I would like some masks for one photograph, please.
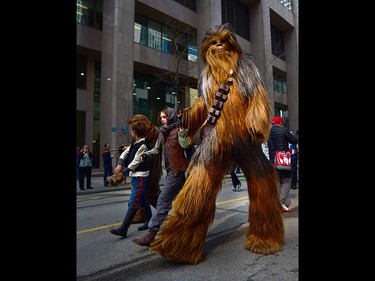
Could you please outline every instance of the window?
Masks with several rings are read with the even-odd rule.
[[[194,11],[196,11],[196,0],[174,0],[177,2],[190,9]]]
[[[197,62],[197,54],[198,56],[197,46],[196,46],[189,44],[188,45],[188,60],[193,62]]]
[[[284,104],[276,102],[274,104],[274,116],[279,116],[283,118],[284,122],[284,126],[288,128],[289,126],[289,120],[287,116],[288,110],[288,106]]]
[[[197,52],[196,33],[191,32],[193,34],[185,34],[186,31],[179,30],[174,27],[169,27],[148,19],[141,15],[136,13],[134,27],[134,42],[163,52],[172,54],[193,62],[197,62]]]
[[[86,57],[81,55],[77,55],[76,70],[76,87],[82,89],[86,89],[86,84],[87,66],[87,59]]]
[[[174,47],[173,40],[173,35],[171,31],[167,28],[163,28],[162,43],[162,51],[168,53],[174,53]]]
[[[146,116],[150,119],[153,124],[158,124],[158,113],[164,106],[168,106],[173,108],[177,107],[178,103],[178,96],[175,91],[175,87],[173,84],[162,81],[160,81],[160,77],[144,74],[145,73],[134,72],[133,104],[133,114],[142,114]]]
[[[95,120],[100,120],[100,109],[101,89],[101,63],[96,61],[95,61],[94,80],[94,91],[93,118]]]
[[[292,6],[292,4],[290,0],[278,0],[279,2],[289,10],[291,10]]]
[[[287,95],[287,90],[286,73],[275,67],[273,67],[273,87],[274,95],[276,96]]]
[[[153,21],[149,20],[148,23],[148,47],[153,48],[159,50],[161,50],[161,25]]]
[[[244,38],[250,41],[250,30],[249,11],[249,7],[243,3],[238,0],[222,0],[222,17],[223,23],[230,23],[233,28],[235,33]]]
[[[84,25],[92,27],[97,29],[102,30],[103,14],[103,0],[76,0],[76,22]]]
[[[278,58],[279,58],[285,61],[285,56],[284,37],[284,33],[276,27],[275,26],[271,24],[271,32],[272,50],[272,54]]]

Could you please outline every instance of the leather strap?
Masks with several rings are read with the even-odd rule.
[[[220,84],[219,90],[217,91],[215,95],[215,99],[209,111],[209,114],[206,120],[206,121],[205,125],[201,128],[200,136],[202,141],[207,136],[214,126],[217,120],[220,116],[220,113],[223,108],[224,104],[226,101],[230,90],[230,86],[233,82],[233,70],[231,69],[230,68],[229,77],[225,83]]]

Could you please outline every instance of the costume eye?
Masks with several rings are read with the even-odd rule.
[[[216,45],[217,42],[214,40],[212,41],[212,45]]]
[[[229,40],[228,36],[225,36],[222,40],[221,42],[224,43],[228,42],[228,38]]]

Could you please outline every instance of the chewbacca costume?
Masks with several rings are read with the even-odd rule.
[[[171,212],[149,249],[173,261],[196,264],[204,260],[203,251],[208,228],[214,219],[217,195],[222,186],[224,176],[234,161],[242,170],[246,178],[250,202],[249,211],[249,226],[244,245],[246,249],[254,253],[271,254],[280,250],[284,240],[284,227],[281,207],[278,196],[278,178],[275,170],[262,151],[261,144],[269,137],[271,110],[269,100],[258,70],[249,56],[243,53],[229,24],[224,24],[216,28],[212,28],[207,31],[199,53],[205,64],[199,80],[199,88],[201,95],[192,107],[183,110],[182,126],[188,129],[189,136],[194,136],[200,128],[201,141],[189,164],[186,182],[173,203]]]
[[[151,206],[156,207],[157,200],[161,190],[159,184],[161,176],[161,153],[159,153],[149,161],[150,168],[149,173],[149,177],[148,182],[146,188],[146,193],[147,199]],[[158,137],[159,133],[159,129],[154,125],[151,122],[145,115],[139,114],[135,114],[128,122],[129,125],[136,121],[144,121],[146,124],[146,134],[145,139],[147,143],[150,148],[154,147]],[[144,218],[141,209],[138,209],[137,213],[132,221],[133,224],[138,223],[144,222]],[[121,154],[124,149],[128,146],[126,145],[119,145],[119,153]]]

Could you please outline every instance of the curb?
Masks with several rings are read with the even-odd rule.
[[[77,195],[89,194],[107,192],[117,191],[126,190],[130,190],[131,188],[131,182],[127,183],[114,187],[104,187],[102,183],[102,181],[103,173],[101,176],[98,172],[94,175],[96,176],[92,175],[92,183],[93,189],[90,189],[80,190],[78,186],[78,182],[76,182],[77,188]],[[159,186],[164,186],[164,180],[163,177],[159,183]],[[226,174],[223,179],[227,179],[230,178],[230,174]],[[245,176],[241,173],[236,175],[240,178]]]

